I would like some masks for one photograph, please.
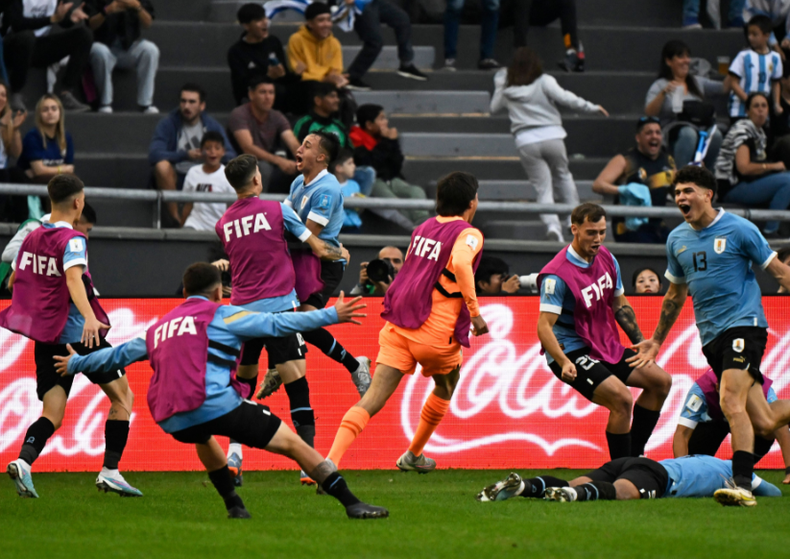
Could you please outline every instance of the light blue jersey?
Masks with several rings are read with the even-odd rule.
[[[558,319],[553,328],[553,333],[563,348],[563,353],[568,353],[583,348],[586,344],[576,332],[573,315],[575,307],[575,298],[564,281],[554,274],[550,274],[545,276],[541,285],[540,300],[540,311],[559,315]],[[570,245],[566,253],[566,258],[573,264],[581,268],[587,268],[591,265],[581,257]],[[615,291],[615,297],[621,296],[624,292],[619,264],[614,256],[612,256],[617,272]],[[549,364],[555,360],[546,352],[546,357]]]
[[[693,429],[700,423],[706,423],[713,420],[708,413],[709,406],[703,390],[695,381],[688,392],[678,421],[678,424]],[[777,400],[777,395],[771,386],[768,390],[766,399],[769,404]]]
[[[699,329],[702,345],[706,345],[728,329],[746,326],[768,328],[761,301],[761,293],[751,266],[752,262],[764,270],[776,255],[755,225],[747,220],[721,210],[709,226],[698,232],[687,223],[682,223],[670,233],[667,243],[668,268],[665,275],[673,284],[687,283],[693,302],[696,323]]]
[[[220,306],[207,329],[207,334],[210,340],[239,352],[243,341],[262,337],[283,337],[297,332],[314,330],[337,322],[337,313],[333,307],[307,313],[287,313],[283,314],[251,313],[238,306]],[[230,383],[230,368],[213,361],[207,361],[206,374],[206,399],[200,407],[194,410],[173,415],[159,424],[165,432],[171,433],[210,421],[228,413],[240,405],[243,400]],[[116,347],[103,349],[85,356],[73,356],[69,362],[68,373],[114,370],[148,358],[144,335]],[[210,346],[208,352],[226,361],[234,362],[237,356]]]
[[[664,460],[659,462],[666,470],[669,476],[669,482],[664,497],[675,498],[702,497],[711,497],[716,490],[727,488],[727,481],[733,477],[731,461],[704,455],[692,455],[679,458]],[[782,495],[781,491],[774,485],[753,474],[752,481],[752,491],[755,496],[778,497]]]
[[[345,217],[342,189],[335,176],[325,170],[320,172],[310,184],[304,185],[304,176],[301,175],[294,180],[291,186],[290,195],[284,203],[293,208],[304,223],[309,219],[324,227],[318,237],[335,246],[339,246],[338,235],[343,225]]]

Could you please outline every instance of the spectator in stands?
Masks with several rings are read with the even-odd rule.
[[[683,18],[682,28],[688,30],[702,29],[699,18],[701,0],[683,0]],[[744,24],[743,12],[745,0],[729,0],[727,26],[731,28],[742,28]],[[714,25],[717,29],[721,28],[720,13],[720,0],[706,0],[706,6],[708,15]]]
[[[607,196],[614,196],[615,204],[658,206],[665,206],[672,193],[672,183],[677,169],[674,160],[663,145],[662,130],[657,117],[641,117],[636,124],[636,145],[623,154],[613,157],[593,182],[593,192]],[[612,225],[615,239],[619,242],[646,243],[665,243],[670,230],[660,218],[632,218],[614,217]]]
[[[274,80],[276,93],[274,108],[284,113],[295,112],[289,101],[295,90],[295,83],[299,83],[300,77],[287,70],[287,61],[282,43],[279,38],[269,33],[269,21],[261,3],[248,3],[241,6],[237,13],[237,19],[244,31],[239,40],[229,48],[227,58],[231,73],[231,82],[234,96],[237,106],[248,101],[247,94],[249,84],[252,77],[258,75],[265,75]]]
[[[521,287],[519,275],[510,275],[508,264],[501,259],[485,255],[481,257],[480,263],[475,274],[475,281],[476,291],[478,295],[493,295],[512,294],[516,293]]]
[[[747,118],[737,121],[730,129],[724,139],[715,167],[715,175],[718,182],[718,199],[723,202],[740,204],[749,207],[760,206],[768,203],[769,209],[784,210],[790,208],[790,175],[783,162],[772,162],[767,155],[767,140],[764,127],[768,118],[769,102],[764,93],[753,93],[745,100]],[[779,221],[766,222],[763,233],[766,238],[779,238]]]
[[[790,168],[790,63],[783,65],[783,76],[781,80],[781,89],[779,97],[779,103],[782,109],[781,113],[772,112],[770,117],[769,138],[769,154],[776,161],[782,161],[786,168]]]
[[[309,4],[305,11],[306,24],[289,38],[288,47],[288,61],[294,73],[300,76],[303,81],[323,81],[330,82],[339,87],[345,87],[349,82],[342,72],[343,66],[342,49],[340,43],[332,34],[332,23],[329,6],[320,2]]]
[[[349,149],[341,149],[335,159],[330,165],[329,169],[331,173],[335,175],[340,185],[344,199],[356,197],[364,197],[360,187],[359,183],[354,180],[354,176],[356,169],[353,159],[353,152]],[[342,230],[346,232],[357,232],[362,225],[362,221],[360,215],[360,210],[348,208],[344,208],[345,216]]]
[[[691,75],[689,69],[691,60],[689,47],[680,40],[671,40],[664,45],[662,52],[658,78],[649,88],[646,98],[645,115],[659,118],[669,145],[670,150],[679,168],[688,164],[693,160],[699,140],[698,127],[682,119],[687,118],[686,108],[690,111],[696,107],[708,112],[704,127],[713,125],[715,121],[712,106],[704,100],[706,96],[724,94],[723,83],[703,77]],[[722,134],[717,129],[711,138],[704,164],[709,169],[713,169],[722,140]]]
[[[785,55],[779,47],[790,48],[790,40],[787,36],[790,32],[790,3],[786,0],[746,0],[743,9],[742,18],[742,22],[747,22],[757,15],[767,16],[770,20],[773,31],[770,36],[769,45],[779,53],[784,61]]]
[[[203,192],[225,194],[235,194],[235,190],[231,186],[225,176],[222,160],[225,155],[224,138],[219,132],[209,131],[202,136],[200,147],[202,154],[203,164],[192,167],[188,172],[184,181],[183,192]],[[189,202],[184,204],[181,213],[181,224],[185,228],[207,231],[214,231],[216,223],[226,211],[228,204],[224,203],[193,203]]]
[[[29,67],[44,68],[69,56],[59,95],[62,105],[67,111],[80,112],[90,110],[89,106],[78,101],[75,94],[80,86],[83,72],[88,63],[93,34],[89,28],[81,23],[88,18],[81,4],[62,0],[10,0],[3,17],[5,63],[7,67],[12,94],[11,105],[15,110],[25,110],[25,104],[21,92],[26,84]],[[55,33],[51,33],[53,25],[58,25],[63,29]]]
[[[504,10],[503,20],[513,22],[514,28],[514,48],[527,47],[527,33],[529,26],[545,27],[559,18],[561,31],[566,52],[565,57],[558,63],[559,67],[567,72],[583,72],[585,67],[585,53],[578,34],[576,11],[576,0],[511,0],[508,10]]]
[[[0,81],[0,182],[15,183],[28,182],[24,172],[16,166],[9,165],[9,157],[18,158],[21,154],[23,145],[20,128],[26,119],[27,113],[23,111],[14,111],[8,104],[9,92],[8,87],[5,82]],[[28,211],[26,198],[19,196],[0,196],[0,221],[18,223],[27,219]]]
[[[146,114],[158,114],[158,110],[153,104],[154,84],[159,62],[159,49],[153,42],[141,38],[141,29],[149,29],[154,18],[154,7],[150,0],[88,0],[84,7],[89,17],[88,24],[93,31],[95,42],[91,45],[90,56],[94,79],[100,95],[99,113],[112,113],[113,92],[112,73],[115,68],[124,69],[135,68],[137,75],[137,103],[141,111]]]
[[[359,282],[352,290],[350,294],[355,296],[360,295],[377,295],[382,296],[386,293],[395,276],[390,277],[389,281],[374,281],[369,278],[368,273],[368,266],[371,262],[362,262],[360,265],[360,271]],[[404,257],[403,253],[399,248],[392,246],[386,246],[381,249],[377,256],[378,260],[382,260],[389,263],[392,267],[394,274],[397,275],[401,269],[404,263]]]
[[[636,270],[632,277],[632,285],[636,294],[660,294],[662,287],[661,279],[658,273],[653,269],[649,267],[644,267]]]
[[[340,99],[337,88],[332,82],[322,82],[315,84],[313,90],[313,104],[308,114],[298,120],[294,126],[294,133],[300,145],[306,136],[313,132],[321,130],[337,135],[341,148],[351,148],[352,144],[348,136],[348,130],[344,124],[335,117],[340,107]]]
[[[354,161],[357,166],[369,166],[375,169],[377,177],[371,192],[371,197],[387,198],[426,199],[425,191],[419,186],[407,183],[401,173],[404,159],[399,142],[397,129],[388,125],[388,119],[382,106],[371,104],[364,104],[359,107],[357,113],[357,125],[351,129],[350,137],[354,147]],[[399,212],[413,224],[419,224],[428,218],[428,212],[424,210],[404,210]]]
[[[478,68],[482,70],[493,70],[502,67],[494,58],[494,50],[498,28],[500,4],[500,0],[482,0],[481,4],[480,27],[480,52],[478,62]],[[444,69],[448,71],[456,71],[457,44],[460,26],[461,13],[466,0],[447,0],[447,5],[444,17],[444,50],[445,62]]]
[[[412,29],[408,14],[398,6],[388,0],[346,0],[346,4],[353,4],[362,9],[362,13],[356,16],[354,23],[354,29],[363,44],[362,48],[348,68],[349,83],[347,88],[357,90],[369,90],[370,86],[363,82],[362,78],[373,64],[383,48],[382,23],[393,29],[398,47],[398,56],[400,63],[398,74],[403,77],[426,82],[427,76],[418,70],[413,63],[414,53],[411,38]]]
[[[211,131],[219,132],[225,140],[225,153],[223,163],[235,157],[236,153],[228,140],[220,123],[206,113],[206,93],[198,84],[187,83],[181,88],[178,108],[174,109],[157,124],[149,149],[149,163],[153,168],[153,175],[155,187],[160,190],[175,190],[181,187],[184,177],[190,168],[201,163],[202,159],[200,144],[204,133]],[[166,203],[163,225],[167,227],[176,227],[180,225],[180,216],[178,212],[178,203]]]
[[[559,86],[555,77],[543,73],[541,61],[533,50],[527,47],[520,47],[515,53],[510,66],[497,72],[494,79],[495,89],[490,108],[492,114],[506,108],[510,116],[511,128],[524,170],[538,196],[537,201],[542,204],[554,204],[553,188],[560,192],[564,202],[576,206],[580,202],[573,178],[569,170],[566,148],[563,140],[567,135],[563,127],[557,103],[579,111],[609,115],[604,108],[583,99]],[[547,238],[563,242],[563,234],[559,218],[556,214],[542,214],[541,218],[547,227]],[[565,228],[571,227],[569,216]]]
[[[280,112],[273,109],[275,90],[272,80],[265,76],[254,76],[247,91],[250,102],[238,107],[231,112],[228,123],[228,129],[242,153],[254,155],[258,159],[263,183],[268,193],[285,193],[289,192],[291,182],[296,178],[297,173],[295,161],[274,153],[280,148],[286,148],[294,157],[300,145],[295,136],[286,117]]]

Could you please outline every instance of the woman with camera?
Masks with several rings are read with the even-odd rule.
[[[678,40],[671,40],[664,45],[662,52],[658,78],[649,89],[646,98],[645,115],[659,118],[671,152],[679,169],[693,161],[699,140],[699,131],[712,127],[715,123],[715,111],[713,105],[704,99],[711,95],[724,94],[723,83],[690,73],[691,60],[689,47],[683,42]],[[722,134],[717,129],[712,135],[704,163],[706,168],[713,169],[722,141]]]

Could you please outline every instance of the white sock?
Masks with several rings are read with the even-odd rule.
[[[101,474],[106,475],[112,477],[116,477],[120,474],[118,469],[111,470],[103,466],[101,472]]]
[[[229,445],[228,452],[228,456],[232,455],[234,453],[238,455],[240,459],[243,459],[242,445],[239,443],[230,443]]]

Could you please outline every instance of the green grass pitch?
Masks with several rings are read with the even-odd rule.
[[[388,507],[392,517],[384,520],[354,521],[347,519],[341,506],[332,497],[315,495],[314,489],[298,486],[298,472],[245,472],[245,485],[238,491],[253,516],[251,520],[227,520],[222,503],[204,473],[128,473],[126,479],[145,493],[144,498],[128,499],[98,492],[93,485],[96,474],[33,474],[40,500],[18,499],[9,479],[0,480],[0,558],[80,558],[174,557],[238,559],[243,557],[322,558],[370,557],[375,558],[506,558],[510,557],[607,558],[772,558],[790,557],[790,488],[782,485],[780,472],[761,472],[762,476],[781,487],[785,498],[761,498],[755,509],[723,508],[711,499],[662,499],[658,501],[558,503],[516,498],[500,503],[478,503],[473,497],[482,487],[506,476],[507,471],[472,471],[446,470],[424,475],[394,471],[343,472],[352,490],[363,500]],[[575,472],[553,470],[552,475],[571,478]]]

